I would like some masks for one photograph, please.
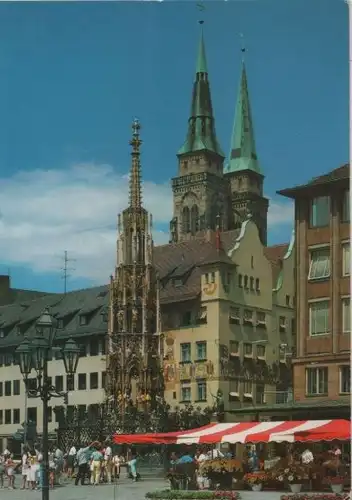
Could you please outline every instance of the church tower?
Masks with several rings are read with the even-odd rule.
[[[263,185],[264,177],[259,164],[256,151],[251,110],[249,97],[245,64],[243,59],[242,63],[240,83],[231,142],[229,161],[225,172],[225,176],[229,181],[231,188],[232,223],[233,227],[240,227],[247,214],[251,213],[254,221],[257,225],[261,241],[265,246],[267,243],[267,223],[268,199],[263,196]]]
[[[227,184],[224,179],[223,170],[224,154],[219,145],[216,135],[209,80],[203,32],[202,22],[200,22],[201,30],[190,114],[186,139],[183,145],[177,153],[178,161],[178,176],[172,179],[172,183],[174,207],[173,209],[174,217],[170,225],[171,241],[176,242],[193,238],[209,228],[215,229],[220,216],[222,229],[227,229],[228,223],[227,217],[228,195]]]
[[[130,174],[129,205],[118,218],[117,264],[110,283],[110,306],[107,365],[108,383],[107,396],[121,405],[121,414],[130,405],[137,407],[148,405],[152,407],[156,397],[163,394],[163,387],[160,375],[161,371],[159,351],[160,318],[159,287],[153,260],[152,218],[142,204],[140,149],[141,144],[139,123],[136,119],[132,125],[133,133],[130,143],[132,150],[132,157]]]

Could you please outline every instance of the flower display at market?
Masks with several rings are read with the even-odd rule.
[[[199,469],[202,474],[207,475],[212,472],[221,473],[228,473],[233,472],[240,469],[241,465],[240,461],[233,459],[216,459],[212,460],[208,460],[201,463]]]
[[[300,493],[298,494],[289,494],[281,495],[280,500],[350,500],[350,495],[346,493],[337,494],[333,493]]]
[[[158,490],[153,492],[149,492],[145,495],[147,499],[164,500],[240,500],[240,495],[235,491],[227,491],[229,490],[221,491],[200,491],[178,490],[174,491],[168,490]]]
[[[293,484],[302,484],[309,480],[309,476],[308,471],[305,467],[298,465],[291,465],[284,469],[280,469],[276,471],[276,480],[281,483],[287,482]]]
[[[269,475],[265,472],[261,472],[257,473],[249,473],[245,474],[243,479],[245,483],[249,484],[247,485],[263,484],[268,481],[269,477]]]

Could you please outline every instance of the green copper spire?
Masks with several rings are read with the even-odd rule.
[[[240,85],[236,109],[235,118],[231,140],[231,146],[229,160],[226,171],[227,173],[247,170],[251,170],[257,173],[261,174],[260,167],[257,158],[250,104],[248,91],[246,71],[244,61],[242,61],[242,65]]]
[[[197,63],[196,69],[196,73],[208,73],[205,49],[203,31],[202,27],[201,29],[201,33],[198,52]]]
[[[205,150],[215,153],[223,157],[225,156],[220,147],[216,138],[215,123],[213,113],[206,58],[205,46],[202,27],[201,30],[196,69],[196,77],[194,82],[190,116],[188,123],[188,130],[186,140],[184,144],[179,150],[177,154],[180,155],[189,154]],[[201,20],[200,25],[204,24]]]

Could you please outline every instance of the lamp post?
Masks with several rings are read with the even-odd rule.
[[[27,386],[28,377],[33,369],[37,372],[37,385],[35,390],[26,390],[28,398],[38,398],[42,399],[43,417],[42,446],[43,459],[42,492],[42,500],[49,500],[49,475],[48,452],[48,403],[51,398],[63,398],[67,405],[68,393],[64,391],[56,391],[55,387],[51,386],[49,382],[48,371],[48,366],[49,354],[54,350],[61,350],[66,373],[70,376],[74,375],[76,371],[78,363],[80,351],[78,347],[71,338],[68,340],[63,349],[53,347],[56,331],[53,320],[48,308],[46,308],[36,323],[36,336],[32,339],[25,338],[16,351],[20,369],[26,388]]]

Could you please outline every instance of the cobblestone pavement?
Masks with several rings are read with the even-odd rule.
[[[98,500],[127,500],[144,500],[146,491],[167,488],[167,483],[161,480],[143,480],[137,483],[133,483],[126,479],[122,479],[117,485],[101,485],[96,487],[88,486],[75,486],[72,484],[67,484],[50,492],[50,500]],[[22,491],[18,489],[12,490],[4,489],[0,490],[0,500],[41,500],[41,491]],[[260,492],[240,491],[241,500],[279,500],[282,493],[268,491]]]

